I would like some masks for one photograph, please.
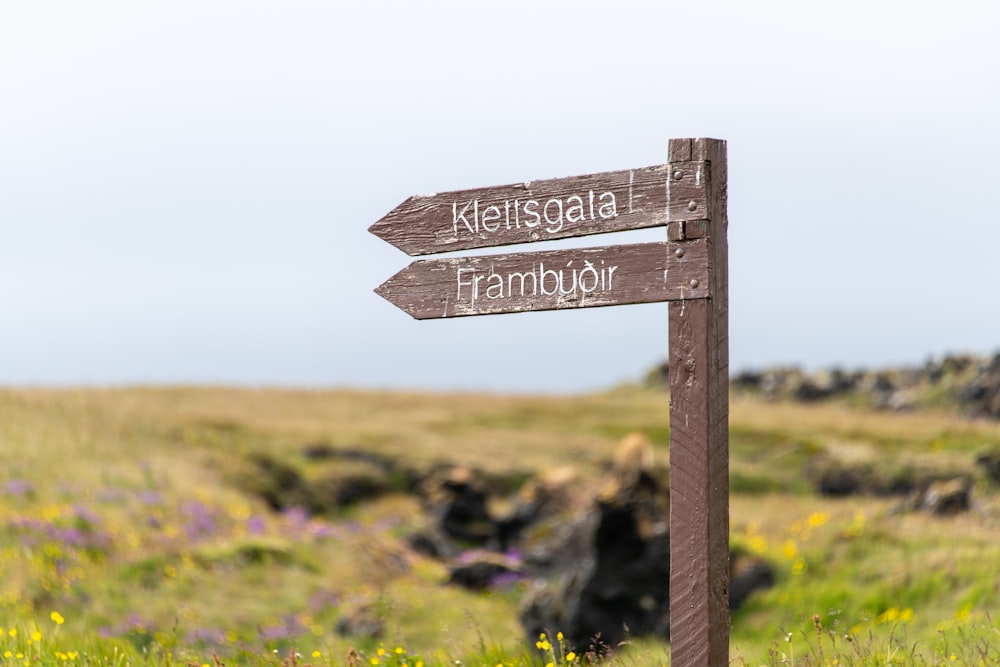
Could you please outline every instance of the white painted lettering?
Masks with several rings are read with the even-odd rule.
[[[562,229],[563,223],[563,204],[562,200],[553,198],[548,200],[545,205],[543,211],[545,219],[549,226],[545,229],[550,233],[554,233]],[[550,209],[555,209],[557,213],[554,217],[550,216]]]
[[[459,268],[457,272],[457,300],[462,301],[462,287],[465,286],[472,288],[473,284],[472,275],[468,282],[463,282],[463,273],[475,275],[475,269],[471,268]],[[470,288],[470,302],[475,302],[475,295]]]
[[[553,270],[545,270],[543,264],[539,262],[539,266],[538,270],[540,274],[540,290],[543,295],[550,296],[560,290],[561,284],[560,275]],[[546,279],[550,277],[552,278],[553,285],[551,290],[546,290]]]
[[[499,207],[495,205],[490,205],[483,210],[481,220],[483,228],[487,231],[492,232],[497,231],[500,227],[499,221],[501,217]],[[493,221],[497,221],[496,224],[491,227],[488,223]]]
[[[508,274],[508,293],[511,297],[515,296],[514,283],[515,279],[519,279],[520,283],[519,296],[533,296],[537,294],[538,288],[538,280],[535,271],[525,273],[521,272],[512,272]],[[531,287],[530,292],[526,292],[526,279],[530,277],[531,281]]]
[[[479,199],[472,199],[465,202],[456,201],[452,203],[452,227],[455,235],[466,234],[498,233],[504,230],[518,230],[524,227],[531,229],[541,227],[549,234],[559,234],[568,226],[585,224],[592,221],[612,220],[618,217],[618,195],[612,191],[597,192],[589,190],[563,197],[552,196],[546,199],[505,199],[492,202],[484,201],[481,207]],[[620,197],[627,197],[628,212],[632,213],[633,199],[631,173],[627,193],[623,186]]]
[[[472,206],[472,200],[463,207],[461,211],[458,211],[458,202],[453,202],[453,226],[455,234],[458,235],[458,225],[460,220],[464,224],[466,228],[470,233],[474,233],[474,230],[465,216],[470,206]]]
[[[503,290],[504,282],[501,275],[496,273],[491,273],[488,277],[488,284],[486,290],[486,297],[492,299],[503,298],[504,294]]]
[[[534,222],[525,221],[525,225],[530,228],[537,227],[541,222],[541,217],[537,210],[538,204],[537,200],[527,200],[524,205],[524,210],[525,214],[534,217]]]
[[[591,293],[597,288],[599,281],[598,273],[590,261],[585,261],[585,265],[584,269],[580,271],[578,282],[581,291],[587,294]],[[588,278],[592,278],[593,284],[588,288],[585,283]]]
[[[617,212],[615,195],[609,191],[601,194],[598,199],[602,203],[599,208],[599,214],[602,219],[612,219],[617,217]],[[610,201],[605,202],[605,198]]]
[[[567,222],[572,223],[581,222],[585,221],[586,217],[583,200],[579,195],[572,195],[566,199],[567,206],[566,217]]]
[[[619,266],[606,266],[603,260],[598,267],[590,259],[583,259],[582,268],[575,258],[561,267],[548,267],[542,262],[533,265],[530,270],[512,270],[498,273],[492,266],[488,272],[468,267],[456,269],[456,288],[457,300],[475,308],[477,300],[484,298],[491,300],[515,299],[542,296],[560,298],[610,292],[613,288],[613,277]]]

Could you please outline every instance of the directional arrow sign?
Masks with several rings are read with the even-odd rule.
[[[679,244],[662,242],[486,256],[431,259],[414,261],[374,291],[418,320],[422,319],[657,302],[708,297],[708,251],[704,238]],[[673,253],[668,274],[668,253]]]
[[[410,197],[369,228],[371,232],[410,255],[418,255],[546,240],[667,225],[668,218],[667,195],[668,166],[659,166]],[[684,186],[684,199],[676,198],[682,211],[670,212],[673,221],[680,212],[687,220],[706,216],[706,199],[700,172],[696,170],[679,175],[671,187]]]

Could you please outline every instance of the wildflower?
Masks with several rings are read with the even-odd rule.
[[[565,655],[565,658],[566,662],[574,662],[577,656],[574,651],[571,651]]]
[[[10,637],[17,637],[18,632],[16,628],[10,628],[9,633]]]
[[[380,661],[378,657],[373,656],[370,660],[371,665],[377,665],[381,662]]]
[[[398,646],[395,648],[395,652],[397,655],[401,655],[405,653],[405,651],[402,646]]]
[[[42,636],[40,632],[41,631],[35,630],[32,634],[32,642],[33,640],[36,644],[37,643],[41,642]]]
[[[50,615],[51,620],[58,625],[62,625],[64,622],[64,618],[57,611],[53,611]]]
[[[378,656],[382,657],[386,655],[386,651],[383,647],[379,647],[376,652]]]
[[[318,650],[314,650],[312,654],[312,656],[315,660],[315,658],[320,658],[321,656],[321,652]]]

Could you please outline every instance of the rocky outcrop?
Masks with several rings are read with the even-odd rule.
[[[433,526],[410,541],[449,563],[450,583],[477,591],[518,581],[530,581],[519,615],[527,637],[533,642],[541,632],[563,632],[565,645],[580,651],[606,652],[629,636],[652,635],[669,638],[669,494],[664,472],[653,467],[651,442],[636,433],[623,439],[604,478],[595,483],[583,481],[571,466],[548,471],[526,482],[513,497],[493,504],[487,487],[474,471],[455,468],[440,476],[426,491],[428,510]],[[731,605],[738,606],[756,589],[773,584],[774,572],[769,562],[741,562],[731,582]],[[495,504],[510,508],[504,515],[493,517],[489,510]]]
[[[859,399],[872,409],[907,410],[923,406],[954,406],[967,415],[978,418],[1000,419],[1000,352],[990,357],[967,355],[949,355],[939,359],[930,359],[921,366],[847,371],[840,368],[808,373],[797,367],[780,367],[742,371],[730,378],[733,390],[759,393],[770,399],[788,399],[806,402],[813,402],[841,398]],[[660,366],[648,374],[647,383],[662,387]]]

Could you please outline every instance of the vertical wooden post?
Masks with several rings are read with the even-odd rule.
[[[728,417],[729,407],[727,193],[727,157],[725,141],[711,139],[675,139],[669,141],[668,204],[668,274],[671,260],[683,256],[686,241],[704,237],[708,245],[710,298],[669,302],[670,466],[670,592],[671,658],[673,667],[721,667],[728,664],[729,640],[729,488]],[[691,188],[705,188],[707,211],[691,198]]]

